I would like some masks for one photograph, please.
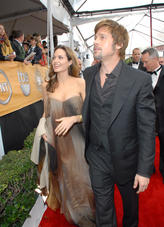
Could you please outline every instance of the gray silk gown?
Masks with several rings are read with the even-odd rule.
[[[89,175],[89,169],[84,156],[84,132],[82,123],[78,123],[73,125],[73,126],[65,136],[56,136],[54,131],[58,123],[54,120],[64,117],[72,116],[81,114],[82,106],[83,102],[81,96],[73,96],[65,101],[61,101],[51,97],[48,98],[47,103],[45,110],[46,118],[46,123],[48,143],[54,148],[53,153],[52,151],[48,153],[49,179],[49,190],[47,202],[48,206],[54,210],[60,208],[61,212],[65,215],[66,219],[71,223],[77,224],[79,226],[84,226],[86,227],[95,226],[94,221],[95,220],[94,213],[95,215],[94,200]],[[41,170],[42,158],[43,160],[45,155],[40,155],[40,163],[39,165]],[[56,165],[56,158],[57,160],[57,168]]]

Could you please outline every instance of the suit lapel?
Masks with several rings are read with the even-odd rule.
[[[162,66],[162,69],[160,73],[158,81],[154,89],[155,92],[156,88],[158,88],[160,84],[161,79],[164,77],[164,66]]]
[[[126,66],[124,62],[123,64],[120,76],[119,77],[117,86],[115,96],[113,101],[112,110],[111,118],[108,124],[108,128],[110,128],[113,122],[116,118],[119,113],[120,112],[123,105],[125,103],[128,96],[130,92],[135,81],[132,76],[130,72],[129,67]]]

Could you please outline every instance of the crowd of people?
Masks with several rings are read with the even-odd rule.
[[[19,30],[14,30],[10,36],[9,38],[7,35],[4,27],[1,23],[0,26],[0,60],[3,61],[15,61],[24,62],[26,65],[30,63],[35,64],[39,64],[43,66],[47,65],[48,51],[48,49],[44,41],[44,47],[41,41],[41,36],[37,33],[32,34],[34,35],[29,35],[25,38],[24,35],[23,31]]]
[[[125,63],[125,51],[128,45],[129,38],[126,28],[114,21],[105,19],[95,25],[94,54],[94,63],[80,74],[81,62],[69,47],[58,45],[55,49],[48,76],[43,83],[44,113],[37,128],[31,155],[31,160],[38,165],[38,181],[43,194],[47,196],[47,204],[54,211],[58,209],[64,214],[69,223],[82,227],[117,227],[114,199],[114,185],[116,184],[122,197],[124,214],[123,227],[138,227],[139,194],[147,189],[151,176],[154,172],[155,142],[155,136],[159,135],[160,145],[160,171],[164,179],[164,107],[163,103],[164,97],[164,67],[155,48],[147,48],[142,53],[138,47],[133,50],[131,62]],[[2,60],[17,60],[28,64],[29,61],[34,64],[39,63],[43,56],[45,43],[41,44],[40,36],[34,35],[29,39],[24,40],[24,34],[20,31],[14,31],[11,45],[2,25],[0,25],[0,33],[1,49],[0,56]],[[28,61],[27,58],[32,52],[36,52]],[[5,52],[3,46],[6,46]]]

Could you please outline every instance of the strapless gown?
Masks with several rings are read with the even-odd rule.
[[[54,210],[60,208],[61,213],[63,213],[67,220],[71,223],[77,224],[79,226],[84,226],[86,227],[95,226],[94,221],[95,217],[94,216],[95,209],[94,208],[94,200],[89,175],[89,169],[85,159],[84,152],[84,132],[82,123],[78,123],[73,125],[73,126],[65,136],[56,136],[54,131],[58,123],[54,120],[64,117],[72,116],[81,114],[83,102],[81,96],[73,96],[65,101],[61,101],[51,97],[48,98],[47,107],[45,108],[46,120],[46,126],[48,130],[47,139],[48,137],[48,143],[51,144],[55,151],[49,153],[49,191],[47,201],[49,207]],[[54,158],[57,155],[57,168]],[[44,158],[45,157],[40,157],[40,164]]]

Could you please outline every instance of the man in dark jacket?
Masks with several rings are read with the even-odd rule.
[[[128,35],[127,30],[116,22],[111,20],[103,20],[98,23],[95,28],[94,54],[94,58],[101,62],[84,70],[84,78],[86,82],[86,96],[83,107],[83,118],[86,134],[85,141],[86,139],[86,158],[88,162],[92,186],[94,193],[96,205],[96,227],[112,227],[116,226],[114,203],[114,184],[118,184],[117,185],[122,197],[124,213],[123,222],[124,227],[138,227],[138,194],[146,190],[148,186],[150,177],[153,171],[153,165],[155,153],[155,108],[154,99],[150,76],[146,73],[135,69],[124,63],[125,50],[128,44]]]
[[[16,54],[16,56],[14,60],[14,61],[18,61],[23,62],[26,64],[30,63],[28,62],[30,61],[25,60],[26,55],[25,52],[23,45],[24,37],[24,33],[22,31],[18,30],[17,31],[13,31],[13,39],[11,43],[12,47]]]
[[[160,65],[159,60],[159,55],[157,50],[153,48],[146,48],[142,53],[142,58],[144,65],[146,68],[149,73],[150,71],[152,82],[153,90],[155,98],[156,112],[156,130],[158,134],[160,143],[160,163],[159,168],[163,178],[163,184],[164,182],[164,65]]]

